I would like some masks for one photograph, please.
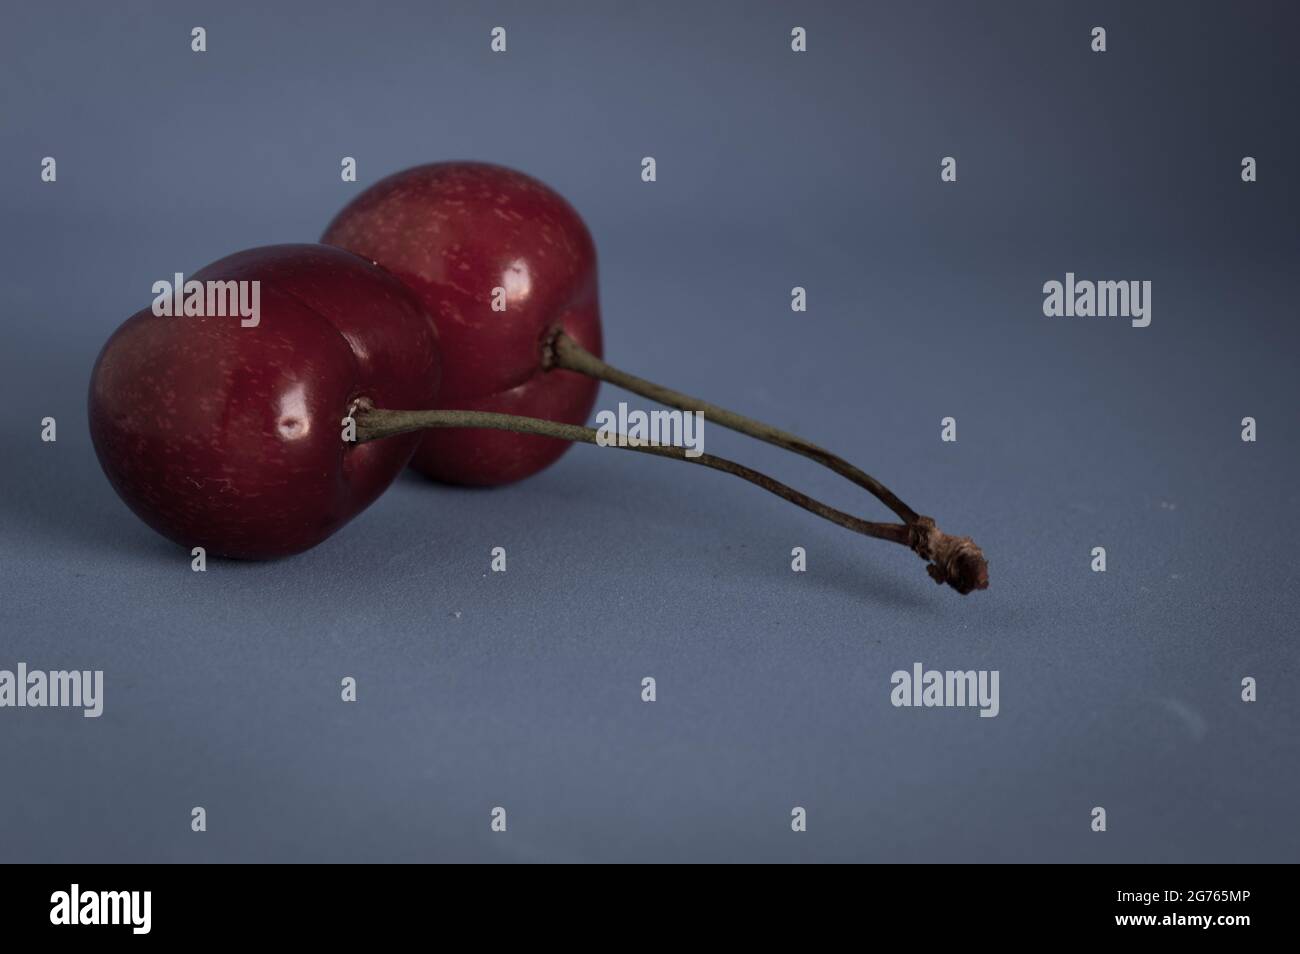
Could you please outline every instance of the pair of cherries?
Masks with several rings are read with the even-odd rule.
[[[285,245],[251,249],[223,258],[191,276],[192,281],[260,281],[260,321],[244,328],[238,318],[156,316],[150,308],[133,315],[109,338],[94,367],[89,396],[89,427],[101,465],[123,501],[147,524],[174,541],[224,556],[259,559],[299,553],[323,541],[376,499],[408,463],[431,478],[459,484],[494,485],[521,479],[547,467],[568,448],[564,441],[500,431],[437,430],[364,443],[345,442],[343,420],[360,400],[394,409],[457,408],[527,414],[580,424],[591,411],[599,382],[570,372],[542,370],[540,340],[558,327],[597,353],[601,348],[594,247],[584,222],[562,197],[529,176],[497,166],[450,162],[409,169],[373,186],[345,208],[324,233],[325,245]],[[505,311],[493,310],[495,288],[504,288]]]
[[[706,455],[693,461],[737,474],[847,528],[907,545],[930,562],[931,576],[964,592],[988,585],[985,559],[968,539],[945,536],[860,470],[803,440],[617,371],[602,362],[594,243],[583,221],[567,201],[539,181],[516,171],[483,163],[443,163],[416,167],[389,177],[359,195],[328,226],[321,245],[286,245],[251,249],[223,258],[191,276],[197,282],[260,282],[260,320],[250,327],[229,316],[157,316],[148,308],[130,317],[108,340],[93,369],[89,398],[89,427],[101,465],[118,494],[142,520],[169,539],[219,555],[262,560],[301,552],[323,541],[376,499],[408,464],[434,480],[463,485],[499,485],[523,479],[553,463],[573,441],[593,439],[584,427],[602,378],[814,458],[872,491],[904,519],[902,524],[871,524],[827,507],[746,468]],[[363,440],[348,439],[346,423],[370,422]],[[665,456],[682,456],[670,448],[635,448]]]

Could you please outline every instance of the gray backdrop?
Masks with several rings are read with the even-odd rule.
[[[7,860],[593,860],[1297,861],[1296,440],[1296,12],[1290,3],[1024,3],[291,4],[67,3],[8,5],[0,41],[0,197],[4,226],[0,667],[104,669],[105,714],[96,721],[67,710],[0,709],[0,858]],[[582,447],[533,480],[499,491],[452,490],[404,477],[378,504],[314,552],[268,565],[211,562],[205,575],[126,511],[98,469],[85,427],[84,392],[97,349],[159,279],[253,245],[310,240],[357,190],[408,164],[472,157],[517,166],[554,185],[585,215],[598,244],[608,357],[633,370],[799,431],[860,463],[950,530],[974,535],[991,558],[992,588],[967,599],[933,585],[910,553],[847,533],[717,473]],[[1001,671],[1001,714],[891,706],[889,674],[917,663]],[[1069,270],[1084,278],[1152,280],[1153,324],[1042,317],[1042,284]],[[751,462],[832,503],[887,518],[874,500],[808,462],[711,429],[707,449]],[[509,572],[488,574],[489,549],[507,547]],[[339,181],[343,155],[359,159],[360,183]],[[939,182],[940,158],[958,157],[958,183]],[[658,158],[658,183],[639,181],[641,156]],[[508,28],[508,54],[488,51],[494,25]],[[790,52],[791,26],[807,27],[809,52]],[[794,284],[808,287],[809,312],[790,312]],[[941,443],[939,420],[956,416],[959,442]],[[192,26],[207,27],[209,52],[190,52]],[[492,807],[508,808],[509,832],[489,831]],[[339,701],[344,675],[358,678],[359,702]],[[58,158],[58,183],[38,179],[44,155]],[[1090,572],[1092,547],[1107,547],[1109,572]],[[1240,181],[1244,155],[1259,159],[1259,182]],[[808,548],[808,573],[789,570],[794,545]],[[45,415],[58,418],[58,443],[38,439]],[[1258,443],[1239,440],[1245,415],[1259,420]],[[1089,51],[1095,25],[1108,28],[1108,52]],[[194,805],[208,809],[208,832],[190,832]],[[1092,807],[1108,809],[1108,832],[1090,831]],[[658,679],[658,702],[639,701],[645,675]],[[1244,676],[1258,679],[1259,702],[1240,701]],[[808,809],[807,833],[790,831],[792,807]],[[627,397],[605,387],[598,408]]]

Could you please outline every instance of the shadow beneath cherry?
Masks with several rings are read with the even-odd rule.
[[[5,528],[6,543],[11,547],[67,551],[101,551],[118,555],[128,553],[142,558],[175,560],[177,548],[141,523],[116,496],[99,466],[82,421],[60,420],[58,441],[46,444],[35,438],[31,427],[5,426],[2,438],[11,451],[6,460],[7,479],[4,493],[0,495],[0,522]]]
[[[615,482],[591,466],[567,460],[524,485],[487,488],[440,485],[408,469],[396,482],[417,494],[440,497],[447,506],[491,509],[521,491],[535,500],[537,520],[565,508],[658,521],[689,541],[701,525],[727,526],[726,572],[746,586],[797,585],[867,606],[935,614],[937,601],[944,597],[929,581],[919,560],[889,544],[858,539],[848,533],[820,548],[815,571],[774,582],[772,574],[788,564],[789,541],[808,537],[804,514],[761,509],[767,501],[727,495],[700,499],[688,494],[675,503],[680,486],[668,486],[653,472],[621,472]],[[60,421],[60,440],[52,445],[33,441],[30,429],[7,424],[2,433],[8,447],[18,449],[9,456],[7,488],[0,498],[0,516],[8,548],[95,554],[168,565],[186,557],[184,550],[145,526],[115,494],[99,466],[82,421]],[[919,580],[911,586],[891,574],[874,573],[872,564],[888,556],[913,563]],[[635,554],[647,575],[670,571],[663,555],[650,551]],[[882,552],[868,560],[854,549],[873,546]],[[595,536],[616,531],[606,522],[592,530]],[[232,570],[258,564],[223,559]],[[370,514],[363,512],[356,520],[365,521]]]

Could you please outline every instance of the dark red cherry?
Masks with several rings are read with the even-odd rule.
[[[352,250],[390,271],[415,292],[438,326],[445,369],[438,407],[518,414],[574,424],[584,424],[594,404],[598,381],[567,371],[542,369],[543,342],[560,328],[597,356],[601,350],[595,247],[583,221],[568,202],[544,184],[517,171],[484,163],[453,162],[421,166],[392,175],[366,190],[340,212],[324,233],[323,241]],[[434,430],[423,438],[412,465],[437,480],[470,485],[494,485],[520,480],[552,464],[570,445],[551,438],[487,430]],[[504,310],[494,310],[494,289],[503,289]]]
[[[420,435],[408,435],[356,445],[343,441],[343,421],[358,398],[392,409],[430,408],[437,397],[440,364],[436,329],[428,313],[399,281],[356,255],[327,245],[283,245],[238,252],[186,277],[186,281],[260,282],[258,324],[244,327],[239,317],[156,316],[150,307],[130,317],[110,338],[96,361],[89,392],[89,426],[99,461],[118,494],[151,528],[186,547],[203,546],[209,555],[268,559],[303,551],[321,542],[371,503],[409,462]]]

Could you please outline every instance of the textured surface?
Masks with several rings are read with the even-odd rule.
[[[463,859],[1300,860],[1296,623],[1296,229],[1293,16],[1281,5],[1094,4],[904,5],[862,16],[850,4],[805,8],[809,53],[789,53],[790,13],[738,5],[658,5],[625,17],[574,4],[548,18],[511,5],[483,16],[414,3],[381,18],[346,7],[251,14],[172,4],[9,11],[0,44],[2,115],[4,474],[0,489],[0,667],[104,669],[105,713],[0,709],[0,858],[7,860]],[[84,391],[96,350],[156,281],[249,245],[312,239],[358,187],[416,161],[486,158],[523,168],[566,194],[590,225],[599,249],[607,357],[628,368],[789,427],[840,451],[990,555],[992,588],[965,599],[934,585],[902,548],[856,538],[721,475],[584,446],[535,479],[497,492],[438,489],[410,477],[316,551],[268,566],[212,562],[204,575],[122,507],[96,465],[84,422]],[[1153,324],[1042,317],[1042,284],[1065,275],[1153,281]],[[914,664],[1001,671],[1001,713],[891,707],[889,675]],[[883,515],[850,486],[806,462],[709,430],[707,450],[742,458],[838,505]],[[1110,52],[1088,53],[1088,29],[1107,25]],[[509,53],[488,52],[488,29],[509,27]],[[343,155],[359,158],[360,184],[338,181]],[[188,51],[192,25],[208,26],[209,53]],[[1239,181],[1241,156],[1260,158],[1260,182]],[[507,547],[508,573],[488,573],[490,547]],[[38,182],[42,155],[58,157],[58,183]],[[937,181],[944,155],[959,157],[959,182]],[[639,181],[641,156],[658,157],[658,183]],[[808,287],[809,312],[790,313],[793,284]],[[358,703],[338,701],[342,676],[358,678]],[[793,545],[809,549],[807,574],[789,572]],[[1089,572],[1089,551],[1107,546],[1109,572]],[[489,832],[489,810],[508,808],[509,832]],[[43,416],[58,418],[58,443],[38,441]],[[1260,421],[1257,444],[1238,440],[1244,415]],[[958,418],[959,442],[939,442],[944,415]],[[1094,805],[1108,808],[1108,832],[1088,831]],[[208,832],[189,831],[193,805],[207,807]],[[794,805],[809,809],[807,833],[789,831]],[[1258,703],[1238,699],[1246,675],[1259,679]],[[655,704],[638,699],[645,675],[659,680]],[[626,397],[603,388],[598,408]]]

